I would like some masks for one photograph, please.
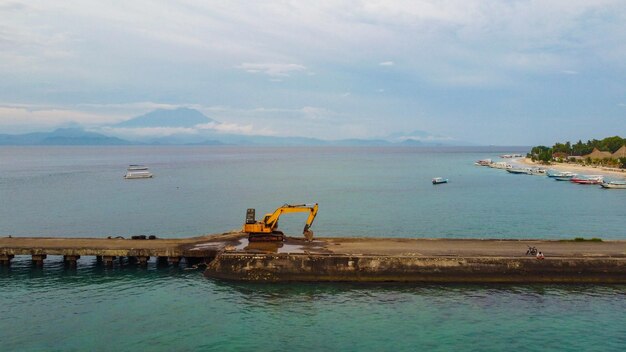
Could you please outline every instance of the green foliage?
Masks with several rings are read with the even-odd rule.
[[[574,242],[602,242],[602,239],[598,238],[584,239],[586,238],[580,237],[576,237],[574,240]]]
[[[607,151],[613,153],[626,144],[626,138],[622,138],[618,136],[614,136],[605,138],[601,140],[593,139],[584,143],[580,140],[574,144],[568,141],[564,143],[558,142],[551,147],[543,146],[534,146],[528,156],[534,161],[541,161],[547,163],[551,161],[555,158],[564,158],[573,161],[569,156],[581,156],[589,154],[596,148],[601,151]],[[586,158],[585,160],[587,164],[591,164],[596,163],[604,165],[615,165],[626,169],[626,160],[621,160],[626,158],[621,158],[617,161],[611,158],[607,158],[600,160],[593,160]]]

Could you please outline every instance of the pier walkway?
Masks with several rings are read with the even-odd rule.
[[[239,234],[225,234],[209,235],[191,238],[177,239],[134,239],[112,238],[62,238],[40,237],[0,237],[0,264],[9,265],[15,255],[30,255],[34,264],[41,266],[48,255],[61,255],[69,265],[76,265],[76,261],[82,256],[94,256],[106,265],[112,265],[115,258],[127,257],[141,265],[146,265],[150,257],[156,257],[162,260],[166,260],[171,264],[178,264],[182,257],[190,261],[202,261],[208,258],[214,258],[218,251],[238,238]]]
[[[152,256],[158,258],[159,262],[177,265],[183,257],[188,263],[204,262],[207,266],[205,276],[213,278],[247,281],[359,281],[380,282],[384,281],[407,282],[514,283],[626,283],[626,241],[499,240],[495,239],[418,239],[396,238],[317,238],[310,243],[301,238],[288,237],[285,242],[276,243],[248,242],[246,234],[237,232],[189,238],[142,240],[131,239],[0,237],[0,263],[8,266],[15,255],[29,255],[35,265],[42,266],[48,255],[60,255],[69,266],[75,266],[80,256],[94,256],[105,265],[111,266],[116,258],[126,258],[144,267]],[[544,260],[525,254],[529,246],[535,247],[546,255]]]

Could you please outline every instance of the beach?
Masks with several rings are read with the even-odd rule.
[[[535,167],[540,167],[558,170],[563,171],[567,171],[574,172],[582,174],[598,174],[616,176],[623,178],[626,178],[626,170],[619,171],[618,169],[601,167],[597,166],[583,166],[578,164],[560,163],[553,163],[549,165],[544,165],[533,161],[529,158],[519,158],[512,161],[522,164]]]

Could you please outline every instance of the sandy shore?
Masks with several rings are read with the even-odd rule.
[[[544,165],[534,162],[529,158],[520,158],[518,159],[514,159],[513,161],[521,164],[535,167],[539,167],[563,171],[568,171],[577,173],[582,174],[594,175],[598,174],[605,175],[617,176],[621,178],[626,178],[626,170],[622,171],[619,171],[602,167],[588,166],[584,166],[575,164],[559,163],[553,163],[550,165]]]

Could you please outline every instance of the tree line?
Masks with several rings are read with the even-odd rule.
[[[545,162],[549,162],[556,159],[575,161],[569,157],[579,157],[589,154],[596,148],[601,151],[606,151],[613,153],[626,144],[626,138],[622,138],[618,136],[614,136],[599,140],[595,139],[589,140],[584,144],[581,140],[573,144],[568,141],[564,143],[558,142],[551,147],[543,146],[534,146],[528,156],[532,159]],[[589,164],[593,163],[598,164],[609,164],[621,167],[626,167],[626,158],[621,158],[618,160],[582,160]]]

